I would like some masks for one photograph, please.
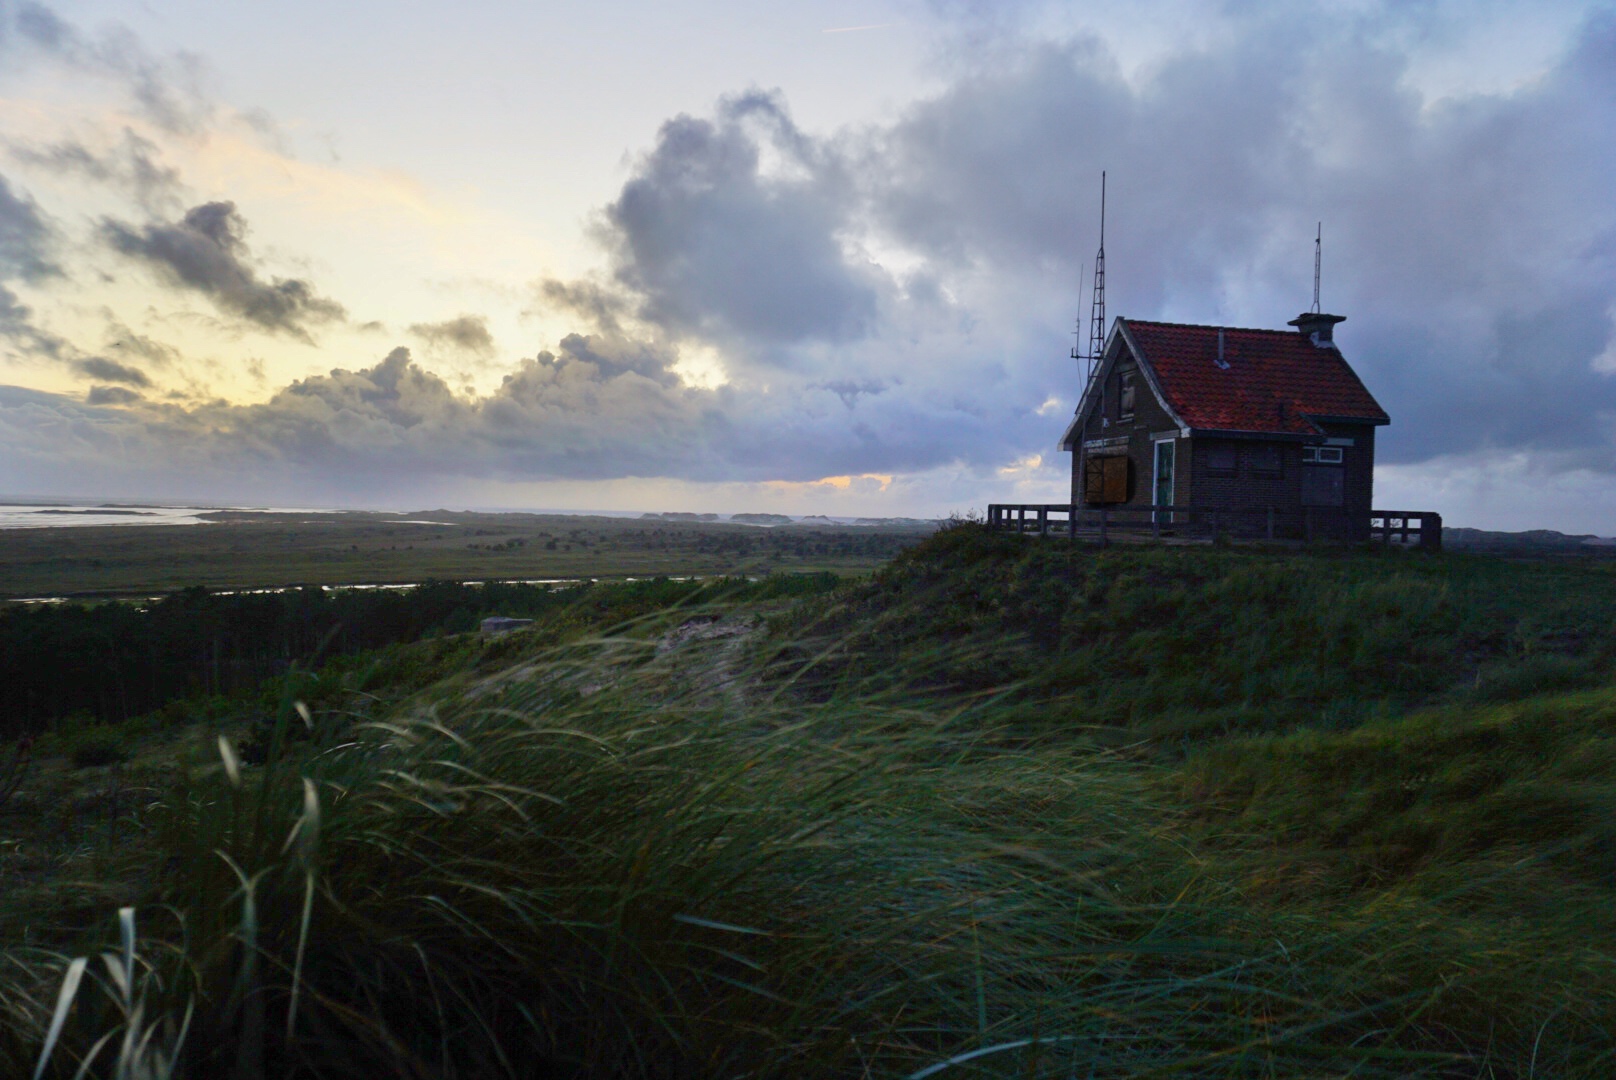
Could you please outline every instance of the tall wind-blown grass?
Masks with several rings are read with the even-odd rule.
[[[140,1076],[676,1077],[873,1076],[1407,1075],[1453,1068],[1460,1056],[1426,1051],[1412,1038],[1431,988],[1381,996],[1354,978],[1365,946],[1351,935],[1274,934],[1184,851],[1133,765],[1082,747],[995,745],[992,699],[925,711],[841,691],[769,696],[725,639],[671,651],[622,638],[575,647],[355,725],[289,706],[264,766],[243,766],[224,738],[147,815],[129,847],[131,874],[145,874],[147,902],[120,917],[118,946],[94,961],[14,951],[0,972],[0,1069],[9,1074]]]

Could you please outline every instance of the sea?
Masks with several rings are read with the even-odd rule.
[[[269,512],[323,512],[263,507],[246,508],[215,506],[160,505],[103,503],[97,504],[39,501],[35,502],[0,502],[0,529],[69,527],[119,525],[185,525],[206,523],[201,514],[232,509],[251,509]]]
[[[227,511],[303,515],[357,512],[344,509],[296,507],[126,503],[14,498],[11,502],[0,496],[0,529],[80,527],[87,526],[189,525],[214,523],[202,515]],[[665,513],[613,510],[547,509],[514,510],[508,507],[466,508],[471,512],[607,517],[686,522],[733,522],[751,525],[810,524],[849,526],[887,526],[932,527],[937,522],[911,518],[880,518],[835,516],[739,515],[717,514]],[[395,513],[400,511],[367,510],[358,512]],[[441,521],[420,521],[419,524],[449,524]]]

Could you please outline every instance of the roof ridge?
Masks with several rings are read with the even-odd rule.
[[[1142,325],[1191,329],[1218,330],[1232,330],[1250,333],[1274,334],[1290,337],[1300,336],[1298,331],[1253,327],[1244,327],[1229,325],[1168,322],[1157,320],[1150,320],[1119,316],[1121,320],[1131,325]]]

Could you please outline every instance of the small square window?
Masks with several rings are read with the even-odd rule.
[[[1282,459],[1280,447],[1276,445],[1269,444],[1252,446],[1248,450],[1248,461],[1253,472],[1270,473],[1280,473],[1282,468]]]
[[[1227,474],[1234,474],[1237,470],[1237,453],[1235,447],[1223,445],[1211,445],[1206,448],[1205,455],[1206,468],[1209,472]]]

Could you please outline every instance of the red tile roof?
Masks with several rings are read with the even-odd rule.
[[[1308,417],[1349,418],[1382,425],[1390,420],[1336,348],[1315,346],[1308,337],[1298,332],[1163,323],[1123,319],[1125,329],[1153,374],[1171,409],[1192,429],[1266,432],[1311,435],[1320,431]],[[1223,333],[1225,368],[1217,365],[1219,330]]]

